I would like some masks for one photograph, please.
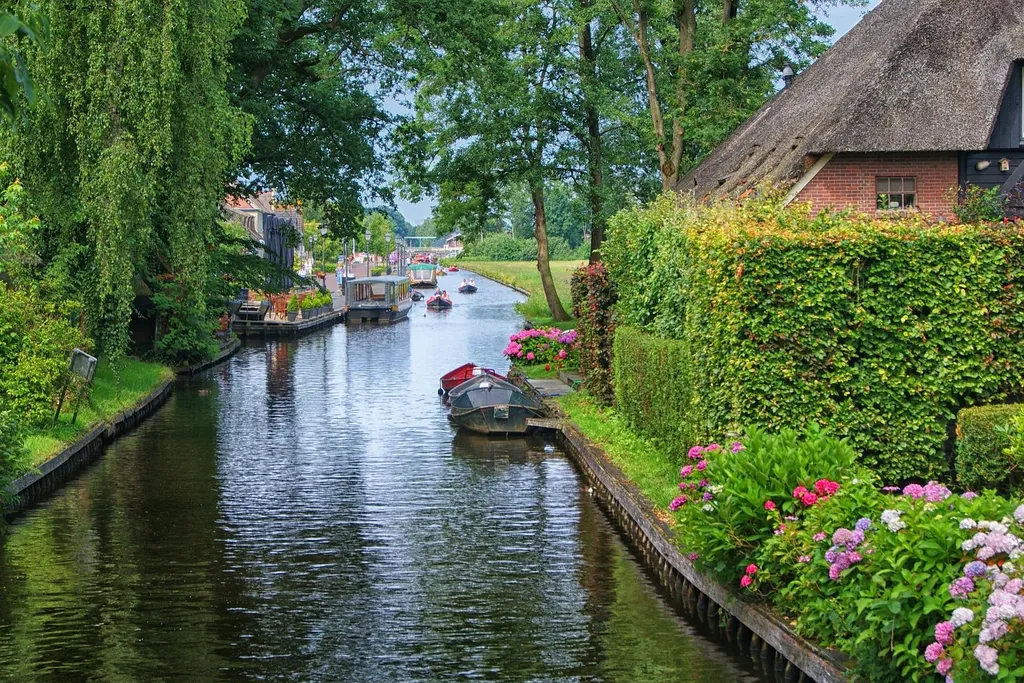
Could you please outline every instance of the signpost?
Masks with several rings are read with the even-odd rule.
[[[81,350],[76,348],[71,353],[69,372],[65,379],[54,418],[55,424],[58,420],[72,375],[79,377],[84,386],[88,386],[92,381],[97,363],[97,359]],[[79,392],[76,402],[71,424],[75,424],[80,404],[81,392]]]

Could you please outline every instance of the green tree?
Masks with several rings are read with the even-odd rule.
[[[357,241],[357,249],[366,249],[365,231],[369,229],[371,236],[369,247],[372,254],[383,257],[389,254],[394,243],[394,225],[390,217],[376,211],[366,214],[363,220],[363,234]],[[388,234],[393,235],[390,244],[386,238]]]
[[[162,329],[171,333],[198,317],[208,317],[209,252],[215,240],[216,204],[250,137],[249,119],[230,104],[226,88],[229,42],[246,11],[242,0],[179,0],[171,4],[152,0],[120,0],[114,4],[95,0],[44,0],[42,6],[53,34],[46,50],[31,52],[36,85],[45,94],[28,117],[22,134],[12,143],[30,189],[32,206],[45,218],[39,253],[55,272],[64,272],[64,286],[86,304],[91,331],[102,351],[117,355],[128,348],[128,326],[136,293],[147,290],[146,282],[174,283],[174,302]]]
[[[560,175],[560,147],[566,131],[562,98],[572,63],[564,57],[564,47],[572,42],[575,30],[559,14],[527,0],[474,0],[468,8],[460,4],[458,27],[418,19],[420,33],[425,36],[426,48],[417,52],[416,117],[398,132],[404,146],[400,164],[408,184],[433,188],[439,199],[435,220],[442,230],[460,228],[468,238],[482,234],[501,212],[500,189],[518,184],[528,187],[533,211],[533,230],[538,249],[537,264],[547,304],[556,321],[569,318],[558,296],[551,273],[547,229],[546,194],[549,183]],[[431,10],[445,17],[456,15],[455,9],[434,4]]]
[[[231,43],[230,91],[235,104],[252,116],[255,123],[251,147],[243,162],[241,175],[249,190],[275,188],[282,197],[333,204],[333,224],[342,233],[355,233],[363,216],[361,197],[385,186],[380,174],[376,142],[391,116],[381,108],[378,93],[389,75],[378,68],[382,51],[373,44],[382,30],[384,6],[376,2],[353,2],[349,0],[247,0],[247,16]]]
[[[644,99],[649,112],[647,141],[657,154],[663,191],[674,190],[679,176],[750,115],[772,94],[777,75],[789,61],[801,67],[825,50],[833,28],[814,14],[818,8],[833,5],[864,5],[863,0],[760,0],[754,3],[740,0],[675,0],[669,3],[652,0],[599,0],[609,4],[633,44],[634,54],[639,58],[645,85]]]

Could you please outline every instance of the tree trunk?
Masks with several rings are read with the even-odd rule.
[[[534,229],[538,250],[537,265],[540,275],[545,298],[554,321],[566,321],[570,319],[560,300],[551,274],[546,226],[545,201],[543,184],[538,181],[531,181],[530,187],[532,200],[534,208]]]
[[[587,16],[580,30],[581,78],[583,85],[584,109],[587,131],[587,143],[586,147],[589,178],[587,195],[591,222],[591,238],[589,262],[592,264],[600,261],[600,247],[604,239],[605,229],[605,218],[603,214],[603,192],[602,145],[599,116],[594,101],[594,89],[597,83],[596,68],[596,52],[593,43],[591,21]],[[592,5],[591,0],[581,0],[581,7],[588,8]]]

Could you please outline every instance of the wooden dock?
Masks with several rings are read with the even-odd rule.
[[[293,322],[275,319],[253,320],[244,320],[236,319],[232,321],[232,331],[241,337],[253,336],[264,337],[296,337],[330,325],[342,322],[346,313],[342,310],[335,310],[312,319],[298,319]]]

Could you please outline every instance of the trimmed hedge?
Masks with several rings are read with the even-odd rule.
[[[580,335],[580,369],[585,389],[603,404],[610,404],[614,394],[612,371],[612,352],[615,324],[614,317],[615,291],[608,278],[607,270],[602,262],[578,268],[573,274],[570,283],[573,315],[577,320],[577,328]]]
[[[690,376],[691,360],[685,344],[679,341],[662,339],[633,328],[619,327],[614,334],[614,376],[616,407],[619,413],[634,430],[657,441],[671,453],[673,457],[681,461],[686,451],[695,441],[696,431],[692,421],[692,380]]]
[[[944,453],[949,428],[961,406],[1004,400],[1024,383],[1024,225],[934,225],[917,215],[890,222],[874,216],[823,213],[813,218],[807,208],[786,210],[765,202],[698,209],[678,203],[679,198],[663,198],[650,207],[619,213],[611,222],[602,254],[618,292],[620,321],[665,338],[681,340],[690,352],[692,383],[669,401],[691,406],[683,418],[698,440],[713,439],[735,423],[759,425],[770,430],[820,423],[851,442],[868,464],[887,482],[948,476],[949,464]]]
[[[1006,452],[1011,444],[1010,430],[1016,417],[1024,411],[1024,405],[1001,405],[997,404],[960,410],[957,418],[956,469],[958,483],[968,489],[978,490],[992,488],[1005,492],[1020,489],[1021,475],[1015,458]]]

